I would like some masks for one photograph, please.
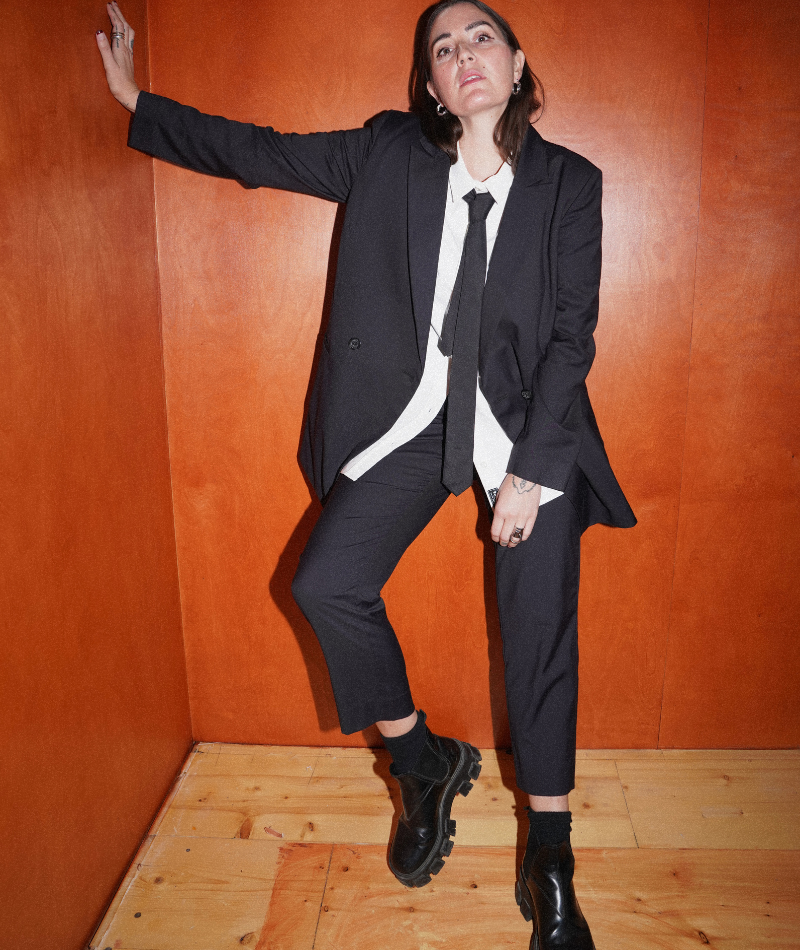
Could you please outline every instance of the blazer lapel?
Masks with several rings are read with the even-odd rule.
[[[548,211],[542,192],[551,183],[548,174],[544,144],[538,132],[531,126],[526,135],[520,160],[506,203],[489,265],[482,306],[481,347],[485,353],[485,346],[499,323],[508,288],[512,285],[526,254],[530,251],[531,242],[541,242],[544,219]]]
[[[410,148],[408,198],[408,251],[412,298],[420,362],[424,365],[437,275],[439,254],[444,221],[450,164],[446,153],[421,136],[418,144],[414,143]]]

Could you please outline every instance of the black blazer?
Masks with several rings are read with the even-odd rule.
[[[367,128],[333,133],[281,134],[271,129],[207,115],[162,97],[142,92],[132,121],[128,144],[151,155],[206,174],[234,179],[249,187],[265,186],[300,192],[347,204],[340,246],[332,310],[302,438],[300,461],[320,498],[326,496],[343,464],[389,429],[407,405],[420,380],[425,359],[446,201],[450,159],[423,135],[416,116],[392,111],[381,114]],[[484,293],[480,350],[480,385],[493,413],[514,444],[508,471],[560,491],[575,483],[576,468],[583,475],[582,522],[630,526],[637,522],[611,470],[584,383],[594,357],[601,260],[601,172],[590,162],[566,148],[546,142],[530,127],[494,246]]]

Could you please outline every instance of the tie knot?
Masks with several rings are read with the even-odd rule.
[[[485,220],[489,212],[495,201],[491,194],[488,192],[477,193],[474,189],[464,196],[464,200],[469,204],[469,220],[470,224]]]

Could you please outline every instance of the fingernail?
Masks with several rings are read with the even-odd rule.
[[[98,35],[102,34],[103,31],[102,30],[98,30],[97,32],[96,30],[96,35]]]

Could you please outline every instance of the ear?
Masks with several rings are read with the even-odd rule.
[[[440,104],[440,99],[436,93],[435,88],[431,81],[428,81],[426,85],[427,90],[432,97],[436,100],[437,104]]]
[[[514,54],[514,67],[513,71],[514,77],[514,81],[518,81],[520,80],[525,62],[525,53],[521,50],[517,50]]]

